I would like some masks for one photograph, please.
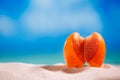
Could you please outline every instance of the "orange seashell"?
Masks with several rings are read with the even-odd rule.
[[[105,54],[106,50],[106,48],[104,40],[100,34],[96,32],[93,32],[92,35],[89,36],[85,39],[84,44],[84,53],[85,59],[88,63],[90,66],[94,67],[98,67],[102,66],[102,65],[104,61]]]
[[[79,35],[80,34],[76,32],[71,34],[70,35],[66,40],[65,44],[64,45],[64,57],[67,67],[78,67],[82,66],[85,62],[86,60],[90,66],[95,67],[101,67],[104,61],[106,50],[106,48],[104,40],[100,34],[96,32],[93,32],[92,35],[91,35],[84,39],[84,38]]]
[[[64,57],[67,67],[78,67],[82,66],[85,62],[84,55],[84,37],[83,39],[80,35],[79,37],[79,33],[75,32],[73,33],[67,38],[65,43],[64,46]]]

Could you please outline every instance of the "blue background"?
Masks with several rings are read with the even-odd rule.
[[[49,64],[62,63],[64,62],[63,57],[63,48],[64,42],[66,38],[70,33],[75,32],[79,32],[81,36],[85,37],[89,35],[93,32],[96,31],[100,33],[104,37],[106,44],[107,50],[106,54],[105,63],[118,64],[120,64],[120,30],[120,0],[0,0],[0,62],[22,62],[38,64]]]

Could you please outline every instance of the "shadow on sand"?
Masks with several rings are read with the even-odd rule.
[[[73,73],[78,73],[83,71],[89,68],[89,66],[85,66],[78,68],[68,68],[64,65],[59,65],[61,66],[43,66],[42,68],[52,71],[62,71],[66,73],[72,74]]]
[[[53,66],[42,66],[42,68],[48,70],[56,72],[54,71],[60,71],[71,74],[78,73],[86,70],[91,67],[87,65],[84,65],[84,66],[77,68],[68,68],[64,65],[57,65]],[[106,64],[101,67],[102,68],[109,69],[110,67],[110,66]]]

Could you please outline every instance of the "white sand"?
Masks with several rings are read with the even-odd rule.
[[[59,64],[52,66],[36,65],[31,64],[17,63],[0,63],[0,80],[120,80],[120,67],[116,66],[108,65],[104,65],[103,67],[99,68],[90,67],[86,66],[79,68],[66,68],[63,64]]]

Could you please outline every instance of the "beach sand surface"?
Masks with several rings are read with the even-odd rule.
[[[0,63],[0,80],[120,80],[120,66],[111,65],[109,64],[105,64],[100,68],[85,66],[78,68],[67,68],[64,64],[58,63],[60,64],[56,64],[52,66],[44,65],[38,65],[22,63]]]

